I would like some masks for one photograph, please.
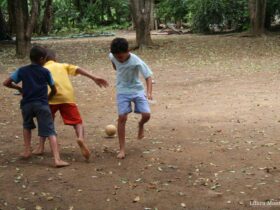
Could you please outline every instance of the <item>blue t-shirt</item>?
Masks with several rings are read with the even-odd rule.
[[[24,106],[26,104],[33,102],[40,102],[47,105],[48,103],[48,85],[53,87],[54,83],[54,82],[49,70],[39,65],[34,64],[30,64],[30,65],[25,66],[18,69],[14,72],[11,74],[10,78],[17,84],[22,81],[22,90],[23,98],[21,101],[21,106]]]
[[[134,93],[139,93],[144,91],[144,87],[139,77],[139,73],[141,73],[145,79],[152,76],[153,74],[149,67],[136,55],[130,52],[130,56],[128,60],[123,63],[119,62],[113,55],[114,54],[110,53],[109,57],[113,64],[116,66],[117,78],[116,86],[118,95],[119,94]]]

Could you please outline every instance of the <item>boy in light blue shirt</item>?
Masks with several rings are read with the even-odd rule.
[[[117,38],[112,41],[111,46],[111,52],[109,57],[117,74],[117,81],[116,83],[117,93],[118,115],[119,113],[118,124],[118,134],[120,147],[120,151],[117,157],[121,159],[125,158],[125,127],[127,119],[128,114],[132,111],[132,101],[134,104],[134,112],[143,115],[139,123],[138,139],[144,139],[144,124],[148,122],[150,118],[150,109],[149,105],[148,100],[152,100],[152,72],[148,66],[139,57],[134,54],[129,52],[128,47],[128,43],[126,39],[122,38]],[[140,82],[139,74],[142,74],[146,81],[147,89],[147,95],[146,95],[144,87],[141,81]]]

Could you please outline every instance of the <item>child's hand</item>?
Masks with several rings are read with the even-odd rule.
[[[109,86],[109,83],[105,80],[101,78],[96,78],[98,77],[94,78],[94,82],[101,88],[104,87],[105,88]]]
[[[153,100],[152,93],[148,93],[147,96],[148,101],[149,100]]]

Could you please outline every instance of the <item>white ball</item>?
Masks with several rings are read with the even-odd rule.
[[[112,125],[107,125],[105,129],[105,134],[106,132],[107,136],[111,137],[115,135],[117,131],[117,130],[116,126]]]

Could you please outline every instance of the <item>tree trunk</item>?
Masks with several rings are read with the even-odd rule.
[[[52,0],[46,0],[45,4],[45,8],[44,15],[42,23],[41,31],[44,35],[48,35],[48,34],[50,31],[52,26],[53,14]]]
[[[256,35],[260,35],[264,33],[265,31],[265,24],[266,10],[267,0],[249,0],[250,19],[251,29],[252,34]]]
[[[136,39],[137,45],[140,49],[144,47],[152,44],[151,36],[150,32],[152,5],[152,0],[140,0],[142,1],[136,0],[130,0],[130,5],[132,13],[134,23],[136,30]]]
[[[7,24],[6,22],[3,14],[1,8],[0,9],[0,41],[3,40],[11,40],[11,38],[8,33],[8,29]]]
[[[273,14],[270,13],[272,12],[268,10],[266,11],[265,24],[265,29],[270,30],[271,29],[271,25],[273,18]]]
[[[34,27],[35,26],[38,14],[38,10],[39,0],[32,0],[32,6],[31,11],[29,16],[28,8],[28,4],[27,0],[15,0],[15,13],[17,14],[16,23],[16,52],[18,57],[25,57],[30,49],[31,45],[31,37]]]
[[[154,11],[155,5],[155,1],[154,0],[150,0],[152,1],[151,5],[152,3],[151,8],[151,10],[150,15],[151,13],[151,18],[150,22],[151,22],[150,26],[151,30],[155,30],[155,12],[154,14],[155,9]]]
[[[38,7],[38,14],[39,16],[35,24],[33,29],[33,33],[41,35],[41,31],[42,21],[40,21],[40,17],[41,11],[42,10],[44,11],[41,5],[43,2],[43,5],[46,1],[47,0],[39,1],[41,0],[37,1],[39,2]]]
[[[15,1],[13,0],[9,0],[7,1],[8,5],[8,9],[9,19],[8,23],[9,27],[9,33],[11,34],[15,34],[16,32],[16,25],[15,21],[17,16],[16,17],[15,8]]]

